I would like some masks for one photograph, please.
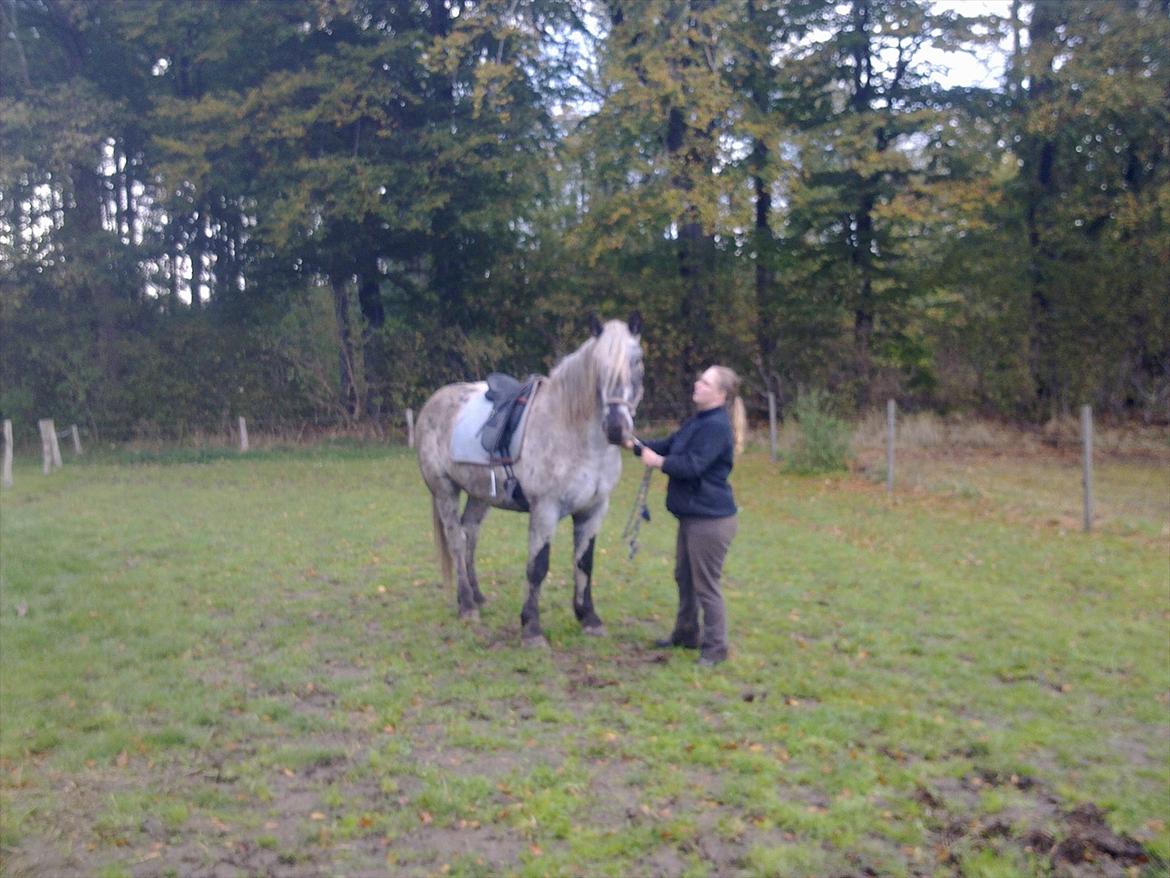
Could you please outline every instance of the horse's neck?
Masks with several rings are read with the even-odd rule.
[[[566,443],[584,453],[604,450],[608,444],[600,423],[600,414],[594,388],[589,389],[590,396],[587,404],[577,397],[582,389],[573,376],[566,377],[565,372],[556,372],[544,382],[541,390],[550,418],[557,422]]]

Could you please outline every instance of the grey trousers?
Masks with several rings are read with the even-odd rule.
[[[728,549],[737,531],[737,515],[720,518],[680,518],[677,539],[675,577],[678,586],[679,604],[672,640],[677,644],[700,647],[703,655],[722,660],[728,656],[727,628],[721,585],[721,572]],[[699,612],[701,608],[702,624],[700,628]]]

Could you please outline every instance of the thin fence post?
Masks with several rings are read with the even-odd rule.
[[[48,420],[48,426],[53,466],[58,469],[63,467],[63,464],[60,450],[59,439],[53,420]]]
[[[1083,443],[1083,501],[1084,511],[1083,526],[1084,532],[1088,533],[1092,531],[1093,506],[1093,423],[1091,406],[1085,404],[1081,409],[1081,428]]]
[[[50,438],[51,422],[45,419],[38,419],[38,428],[41,440],[42,452],[43,474],[48,476],[52,471],[53,463],[51,442]]]
[[[249,449],[249,445],[246,421],[243,416],[238,416],[238,422],[239,436],[240,452],[247,452]]]
[[[895,458],[896,416],[896,402],[892,398],[887,401],[887,491],[892,493],[894,486]]]
[[[79,430],[76,424],[72,424],[71,427],[71,435],[75,456],[82,456],[82,451]]]
[[[414,419],[413,410],[408,407],[405,412],[407,430],[408,448],[414,448],[415,441],[414,430]]]
[[[778,458],[777,435],[776,410],[775,394],[769,390],[768,395],[770,448],[771,454],[771,459],[774,463]]]
[[[5,488],[11,488],[13,485],[13,438],[12,423],[10,419],[3,420],[3,437],[4,441],[2,479],[0,477],[0,483]]]

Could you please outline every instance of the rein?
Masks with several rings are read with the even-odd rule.
[[[643,520],[650,521],[650,515],[647,503],[649,486],[653,471],[652,467],[646,466],[644,474],[628,520],[620,538],[628,542],[629,550],[628,560],[633,560],[638,550],[638,535]]]

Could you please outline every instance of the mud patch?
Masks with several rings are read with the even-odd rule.
[[[1006,776],[980,769],[959,779],[938,780],[930,789],[921,786],[914,797],[929,813],[931,829],[930,848],[940,866],[959,867],[964,853],[990,848],[1002,851],[1011,848],[1046,862],[1054,878],[1130,878],[1165,873],[1167,864],[1135,839],[1113,831],[1106,822],[1105,812],[1091,802],[1069,809],[1039,781],[1023,775]],[[1006,786],[1026,794],[1019,803],[996,814],[974,816],[983,790]]]

